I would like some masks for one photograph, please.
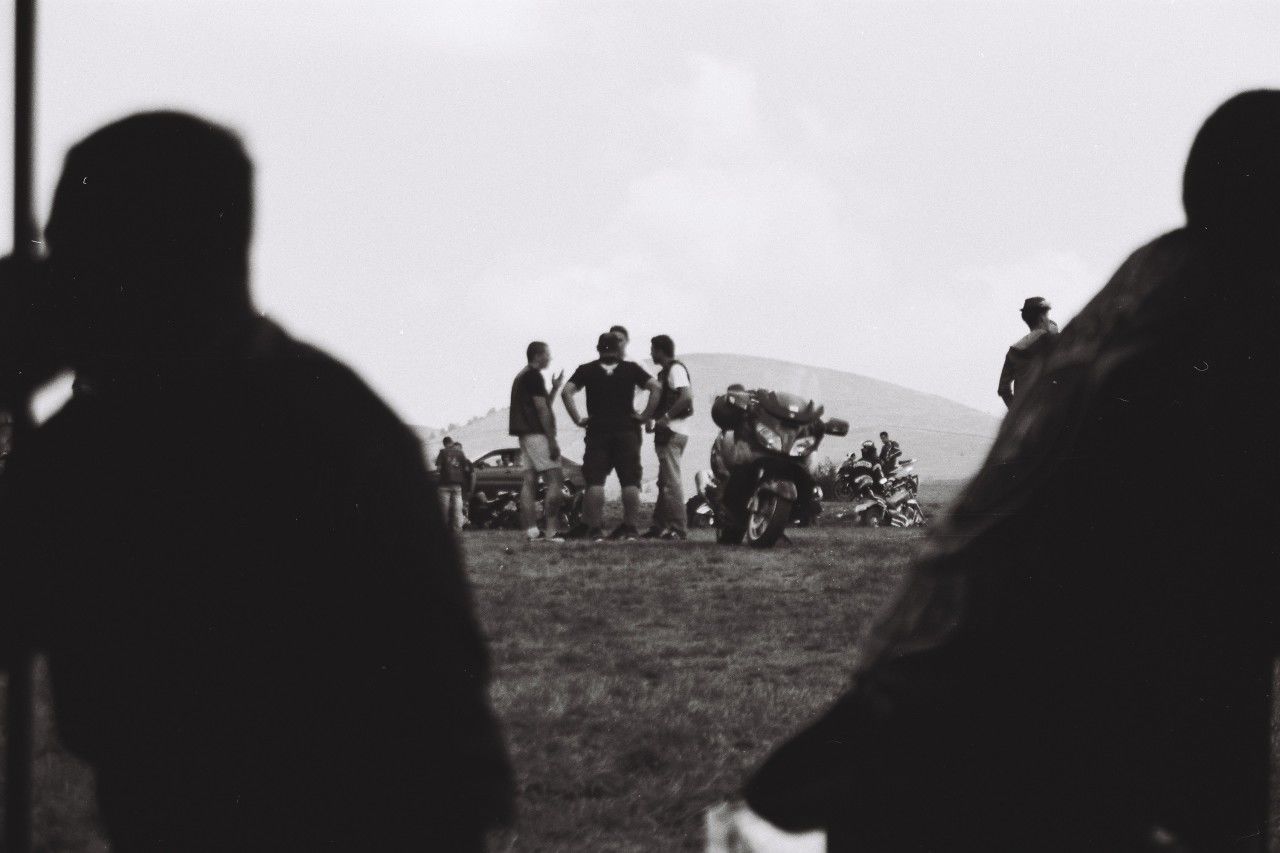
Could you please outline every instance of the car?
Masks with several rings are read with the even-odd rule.
[[[489,497],[494,497],[498,492],[505,491],[519,492],[524,478],[525,468],[519,448],[502,448],[487,452],[473,461],[476,491],[483,491]],[[584,490],[585,486],[581,465],[561,455],[560,461],[565,483],[575,494]]]
[[[468,502],[469,514],[473,526],[512,528],[519,525],[514,502],[521,488],[526,471],[519,448],[502,448],[488,452],[473,461],[475,484]],[[561,455],[563,478],[560,529],[565,531],[576,525],[580,519],[586,485],[580,464]],[[538,513],[540,517],[542,492],[540,488]]]

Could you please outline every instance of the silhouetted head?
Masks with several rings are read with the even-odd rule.
[[[624,357],[624,343],[621,337],[612,332],[607,332],[599,336],[596,348],[601,360],[606,363],[616,363]]]
[[[442,446],[446,448],[452,446],[455,442],[451,437],[447,436],[442,439]]]
[[[169,111],[133,115],[96,131],[69,151],[57,189],[46,233],[51,287],[70,321],[72,358],[105,358],[165,355],[199,348],[249,316],[248,257],[252,223],[252,164],[234,133],[194,116]]]
[[[621,342],[621,350],[620,357],[625,358],[626,352],[626,348],[629,343],[629,333],[625,326],[616,324],[610,327],[609,332],[617,336]]]
[[[551,355],[548,343],[540,341],[532,341],[526,348],[527,361],[529,365],[534,367],[539,370],[545,369],[549,366],[551,359]]]
[[[1190,151],[1184,175],[1183,200],[1190,229],[1218,241],[1273,249],[1280,239],[1280,90],[1253,90],[1236,95],[1220,106],[1207,120],[1198,133]]]
[[[654,363],[664,367],[669,363],[674,360],[675,352],[675,346],[672,338],[666,335],[659,335],[651,338],[651,358]]]

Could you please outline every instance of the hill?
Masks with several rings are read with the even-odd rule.
[[[711,400],[731,383],[789,391],[816,400],[825,406],[827,416],[846,418],[852,427],[848,438],[826,438],[818,452],[817,459],[843,459],[867,439],[875,439],[883,429],[902,445],[906,456],[917,459],[917,469],[923,478],[938,480],[964,479],[973,474],[984,459],[1000,422],[997,418],[942,397],[847,372],[758,357],[727,354],[694,354],[681,357],[693,377],[695,408],[683,472],[687,488],[691,488],[694,472],[707,466],[710,448],[717,431],[710,417]],[[468,456],[475,458],[492,449],[515,445],[507,430],[507,411],[504,407],[454,430],[450,435],[463,443]],[[569,458],[580,461],[583,453],[583,433],[569,422],[561,403],[555,405],[562,447]],[[651,440],[647,440],[644,461],[647,489],[658,471]],[[432,457],[439,444],[440,430],[420,430]]]

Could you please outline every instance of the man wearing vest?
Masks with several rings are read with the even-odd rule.
[[[643,538],[660,538],[682,541],[687,539],[688,533],[680,466],[683,452],[688,442],[688,420],[693,411],[691,383],[687,368],[675,358],[673,341],[668,335],[658,335],[651,339],[651,358],[659,368],[660,396],[655,420],[652,425],[656,453],[659,463],[658,494],[651,525]]]
[[[473,474],[473,467],[463,451],[461,444],[446,436],[442,441],[443,446],[435,462],[439,478],[439,491],[444,510],[446,523],[450,525],[455,532],[462,530],[464,523],[464,494],[470,491]]]
[[[638,364],[622,359],[622,340],[614,333],[600,335],[597,346],[600,359],[579,366],[565,386],[562,395],[566,410],[574,423],[586,430],[582,472],[587,485],[584,507],[584,522],[568,533],[565,538],[603,539],[604,483],[611,470],[616,470],[622,489],[624,520],[610,535],[610,539],[634,540],[638,538],[639,490],[642,474],[641,457],[641,425],[651,419],[658,406],[660,389],[657,381]],[[635,391],[641,387],[649,391],[649,397],[643,413],[636,413],[633,406]],[[588,418],[579,415],[574,396],[580,390],[586,390]]]

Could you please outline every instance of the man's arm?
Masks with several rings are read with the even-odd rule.
[[[998,394],[1007,406],[1011,406],[1014,395],[1013,385],[1015,370],[1015,362],[1018,356],[1016,349],[1010,348],[1006,355],[998,384]]]
[[[653,377],[649,377],[648,381],[644,383],[643,387],[650,393],[645,408],[641,413],[634,415],[635,419],[641,423],[645,423],[652,419],[655,412],[659,404],[661,395],[661,386],[657,379]]]
[[[576,404],[574,397],[579,390],[572,380],[565,385],[561,395],[561,399],[570,418],[578,427],[585,427],[589,420],[580,416]]]
[[[692,412],[692,397],[691,388],[687,387],[678,389],[678,395],[670,410],[661,418],[657,420],[656,424],[667,425],[671,420],[681,418],[686,416]]]

